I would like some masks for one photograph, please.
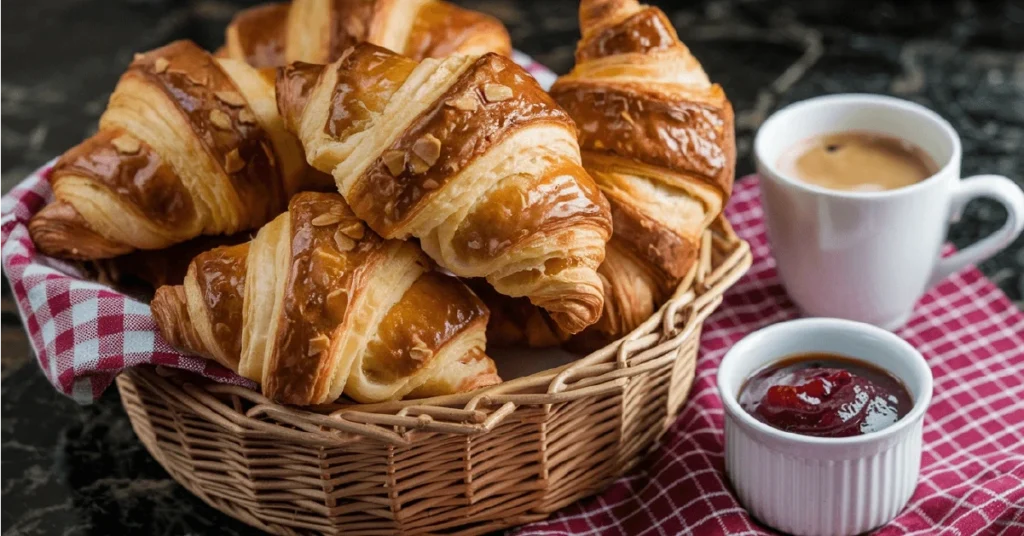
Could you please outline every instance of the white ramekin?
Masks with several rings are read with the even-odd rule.
[[[717,375],[718,388],[725,407],[726,472],[740,500],[750,514],[776,529],[798,535],[830,536],[851,535],[871,530],[893,519],[906,504],[916,487],[921,461],[923,419],[932,395],[933,381],[930,369],[921,354],[905,341],[883,329],[866,324],[839,319],[809,318],[775,324],[751,334],[732,347],[724,357]],[[746,378],[767,365],[787,356],[811,352],[826,352],[857,358],[881,367],[900,379],[910,391],[914,404],[910,413],[890,427],[874,433],[847,438],[824,438],[799,435],[778,430],[755,419],[740,407],[737,396]]]

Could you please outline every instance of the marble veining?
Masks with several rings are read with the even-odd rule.
[[[1024,4],[1010,0],[986,2],[979,0],[919,1],[841,0],[814,3],[799,0],[700,0],[689,2],[660,2],[712,79],[724,86],[736,109],[738,175],[753,171],[750,150],[754,130],[774,109],[819,94],[856,91],[891,94],[930,106],[949,119],[964,139],[964,174],[999,173],[1024,183]],[[2,421],[3,495],[2,530],[5,535],[94,534],[249,534],[257,532],[214,510],[171,480],[136,439],[113,388],[93,406],[81,407],[53,392],[35,364],[6,281],[2,301]],[[151,49],[174,39],[189,38],[210,49],[219,45],[231,13],[248,3],[240,0],[52,0],[5,3],[8,23],[2,37],[8,68],[2,79],[2,188],[4,193],[29,172],[93,132],[114,84],[136,51]],[[491,13],[506,22],[515,46],[561,74],[571,68],[578,31],[575,2],[560,0],[458,0],[460,4]],[[1018,304],[1024,308],[1024,237],[980,268]],[[999,228],[1006,215],[997,204],[980,200],[969,205],[949,236],[960,247]]]

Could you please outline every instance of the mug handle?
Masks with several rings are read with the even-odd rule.
[[[971,264],[979,263],[1003,249],[1019,236],[1024,228],[1024,191],[1008,178],[997,175],[978,175],[960,180],[954,192],[952,203],[952,214],[959,214],[967,203],[976,198],[989,198],[1000,202],[1006,209],[1008,214],[1006,223],[998,230],[989,236],[950,256],[939,260],[933,272],[928,289],[952,274]]]

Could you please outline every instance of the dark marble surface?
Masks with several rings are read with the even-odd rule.
[[[787,103],[821,94],[856,91],[891,94],[923,103],[947,117],[964,137],[964,174],[999,173],[1024,183],[1024,2],[966,0],[925,2],[854,0],[807,2],[801,0],[704,0],[663,3],[680,33],[713,78],[725,87],[736,108],[740,174],[752,171],[749,152],[753,132],[769,113]],[[172,481],[135,438],[113,390],[93,406],[80,407],[54,393],[34,363],[5,282],[2,312],[2,530],[5,535],[66,534],[239,534],[253,531],[206,506]],[[2,79],[2,186],[5,191],[32,170],[92,132],[114,83],[134,53],[179,38],[190,38],[209,48],[219,44],[224,25],[241,3],[213,0],[178,2],[167,0],[52,0],[45,2],[5,2],[2,26],[2,60],[9,66]],[[466,4],[499,16],[509,27],[515,46],[561,73],[569,69],[578,32],[574,2],[554,0],[464,0]],[[980,267],[1019,305],[1024,305],[1024,242],[1024,238]],[[997,229],[1006,216],[998,204],[973,202],[949,236],[960,247]]]

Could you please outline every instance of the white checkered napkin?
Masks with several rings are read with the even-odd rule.
[[[2,265],[12,287],[21,315],[40,365],[51,383],[61,392],[83,403],[94,401],[124,368],[145,364],[159,364],[193,371],[220,382],[254,386],[251,382],[214,363],[195,356],[186,355],[170,347],[159,334],[147,305],[99,284],[85,280],[72,265],[38,254],[29,237],[27,223],[32,216],[53,198],[47,177],[51,162],[20,183],[2,198]],[[516,51],[513,59],[547,88],[554,80],[556,75],[521,52]]]
[[[921,299],[909,324],[897,333],[925,354],[935,377],[934,397],[924,424],[924,450],[919,484],[905,511],[876,533],[884,535],[987,534],[1024,535],[1024,316],[983,274],[972,268],[949,277]],[[732,494],[724,474],[723,411],[714,381],[718,364],[727,349],[752,330],[799,315],[778,280],[766,237],[756,177],[738,183],[726,214],[739,235],[751,244],[754,262],[749,272],[727,293],[718,311],[706,322],[693,389],[678,419],[635,474],[622,478],[597,497],[570,506],[548,520],[522,528],[519,535],[611,534],[638,535],[773,534],[750,517]]]

